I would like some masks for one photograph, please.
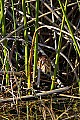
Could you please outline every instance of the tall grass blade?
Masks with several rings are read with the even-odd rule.
[[[72,30],[68,19],[64,10],[61,0],[58,0],[63,13],[63,14],[65,18],[65,20],[67,24],[69,30],[72,38],[75,51],[77,51],[77,52],[80,58],[80,50],[78,45],[76,41]]]
[[[1,34],[1,0],[0,1],[0,36]]]
[[[30,6],[30,2],[27,2],[27,12],[29,16],[31,12]],[[31,0],[27,0],[29,1]]]
[[[32,87],[31,86],[31,68],[32,66],[30,61],[32,61],[30,59],[32,58],[30,58],[28,62],[28,88]],[[30,2],[27,2],[27,13],[30,17],[31,11],[30,6]],[[28,24],[29,30],[30,32],[30,28]],[[27,93],[30,94],[30,92]],[[31,0],[27,0],[29,1]]]
[[[34,66],[33,71],[34,69],[33,74],[33,82],[34,82],[37,76],[37,66],[38,52],[38,32],[37,30],[36,34],[34,46]],[[36,0],[36,12],[35,10],[36,15],[35,28],[35,32],[38,27],[38,22],[39,8],[39,0]]]
[[[13,19],[14,26],[13,24],[14,30],[16,30],[16,21],[14,8],[14,0],[11,0],[12,6]],[[18,52],[16,52],[16,71],[18,71]],[[17,47],[17,45],[16,38],[16,32],[14,33],[15,39],[14,44],[16,44]],[[17,49],[17,48],[16,46],[16,51]]]
[[[80,94],[80,79],[78,80],[79,90],[79,96]],[[79,0],[77,0],[78,4],[79,11],[80,13],[80,5]],[[79,20],[80,22],[80,19]],[[80,24],[80,23],[79,22],[79,24]]]
[[[61,49],[62,37],[62,32],[60,32],[60,34],[59,38],[57,51],[56,56],[55,64],[54,75],[53,74],[52,79],[51,90],[54,89],[55,83],[57,72],[59,60],[60,51]],[[61,31],[64,27],[64,21],[65,19],[63,14],[62,24],[61,27]],[[67,1],[68,0],[66,0],[65,5],[65,10],[66,12]]]
[[[4,8],[4,0],[2,0],[0,1],[1,5],[0,4],[1,8],[1,21],[0,19],[1,24],[1,28],[2,28],[1,32],[3,37],[5,37],[6,34],[5,21]],[[9,85],[9,76],[7,72],[9,70],[9,66],[8,59],[7,59],[5,64],[6,78],[6,85]],[[7,50],[5,49],[7,46],[7,41],[6,39],[3,43],[4,47],[5,46],[3,51],[4,55],[4,57],[7,56]]]
[[[24,16],[24,32],[25,46],[25,70],[26,76],[28,79],[27,78],[28,82],[27,80],[28,84],[28,88],[30,88],[30,78],[28,77],[29,73],[28,75],[28,70],[31,70],[27,67],[31,67],[29,66],[28,65],[28,39],[27,28],[27,24],[26,11],[26,7],[25,0],[22,0],[22,8]]]

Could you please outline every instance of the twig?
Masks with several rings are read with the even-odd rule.
[[[57,89],[49,91],[45,91],[41,93],[38,93],[34,95],[28,95],[15,98],[14,99],[15,101],[17,98],[18,102],[20,100],[24,100],[28,101],[32,100],[37,99],[40,97],[42,98],[42,97],[53,94],[57,94],[61,93],[70,89],[71,88],[67,86],[67,87]],[[12,99],[14,98],[2,98],[4,99],[0,99],[0,103],[6,102],[10,102],[14,100]]]
[[[60,94],[58,95],[61,96],[71,98],[76,99],[80,99],[80,97],[70,95]]]

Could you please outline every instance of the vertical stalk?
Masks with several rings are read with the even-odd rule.
[[[27,12],[29,16],[31,12],[30,7],[30,2],[27,2]],[[29,1],[31,0],[27,0]]]
[[[16,30],[16,21],[14,11],[14,0],[11,0],[12,4],[12,8],[13,16],[14,28],[14,30]],[[16,32],[15,31],[15,36],[16,36]]]
[[[26,13],[26,9],[25,0],[22,0],[22,8],[24,16],[24,32],[25,46],[25,69],[26,77],[28,78],[28,40],[27,27],[27,22]],[[26,79],[29,81],[27,81],[28,83],[28,88],[30,88],[30,79]]]
[[[61,8],[64,16],[65,18],[65,20],[67,24],[69,31],[71,35],[72,41],[73,39],[73,45],[76,52],[77,50],[77,52],[80,58],[80,50],[78,45],[76,41],[72,30],[68,19],[64,10],[61,0],[58,0]]]
[[[63,8],[63,6],[61,2],[61,0],[58,0],[63,13],[65,18],[66,23],[67,23],[68,28],[71,35],[72,41],[73,39],[73,45],[76,53],[77,51],[78,54],[80,58],[80,50],[76,40],[75,39],[74,35],[69,22],[65,12]],[[76,80],[78,81],[79,87],[79,95],[80,93],[80,79]],[[79,6],[79,4],[77,5]],[[77,0],[77,2],[78,2],[78,1]],[[79,8],[79,9],[80,9],[80,8]]]
[[[78,80],[79,92],[79,97],[80,95],[80,79]],[[80,5],[79,0],[77,0],[78,4],[79,11],[80,13]],[[76,59],[78,59],[77,52],[76,55],[77,56]],[[79,20],[80,20],[80,19],[79,18]]]
[[[0,1],[0,35],[1,33],[1,0]]]
[[[37,66],[38,52],[38,32],[37,30],[36,34],[34,46],[34,66],[33,71],[34,69],[33,74],[33,82],[34,82],[37,76]],[[38,22],[39,8],[39,0],[36,0],[36,15],[35,28],[35,32],[38,27]]]
[[[27,116],[27,120],[29,120],[29,101],[27,101],[26,104],[27,114],[26,112]]]
[[[59,58],[61,46],[62,40],[62,32],[60,32],[60,34],[59,38],[57,51],[56,56],[55,64],[54,75],[53,74],[52,79],[51,90],[54,89],[55,83],[57,72],[59,62]],[[64,25],[64,19],[65,19],[63,14],[62,24],[61,27],[61,31],[63,29]],[[65,5],[65,10],[66,12],[67,1],[68,0],[66,0]]]
[[[56,36],[56,32],[54,31],[55,44],[55,51],[57,49],[57,45]],[[52,15],[52,22],[54,23],[55,22],[53,12]],[[51,8],[53,9],[53,0],[50,0],[51,4]]]
[[[16,21],[14,8],[14,0],[11,0],[12,4],[12,8],[13,16],[13,21],[14,25],[12,26],[14,26],[14,30],[16,30]],[[16,52],[16,71],[18,71],[18,52]],[[16,46],[17,47],[16,39],[16,31],[14,34],[15,38],[14,45],[16,42]],[[18,49],[16,48],[16,51]]]
[[[6,34],[5,21],[4,8],[4,0],[2,0],[0,1],[1,5],[0,4],[1,8],[1,18],[0,22],[1,22],[2,31],[0,32],[2,32],[2,36],[5,37]],[[9,76],[7,72],[9,69],[9,64],[7,59],[5,64],[6,78],[6,85],[9,85]],[[7,50],[5,49],[7,46],[7,41],[6,39],[3,43],[5,47],[4,46],[3,54],[4,52],[4,57],[7,56]],[[5,60],[4,59],[4,61],[5,61]]]
[[[32,87],[31,86],[31,82],[30,84],[31,80],[31,70],[32,64],[31,66],[31,61],[29,59],[28,66],[28,88]],[[30,2],[27,2],[27,13],[29,16],[31,11],[30,8]],[[30,94],[30,92],[27,93]],[[29,1],[31,0],[27,0]],[[27,26],[29,27],[29,25]],[[30,29],[31,28],[29,28],[29,29]],[[31,58],[30,57],[30,59],[31,59]]]
[[[5,22],[4,9],[4,0],[1,0],[1,21],[2,29],[2,33],[3,37],[4,37],[6,33],[5,26]]]

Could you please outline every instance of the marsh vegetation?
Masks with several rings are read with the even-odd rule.
[[[23,0],[0,0],[0,119],[3,120],[61,120],[80,120],[80,80],[79,76],[80,48],[80,0]]]

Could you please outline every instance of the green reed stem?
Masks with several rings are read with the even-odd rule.
[[[80,77],[78,81],[79,89],[79,97],[80,95]],[[78,4],[79,11],[80,13],[80,5],[79,0],[77,0]]]
[[[30,2],[27,2],[27,12],[29,16],[31,12],[30,6]],[[29,1],[31,0],[27,0]]]
[[[26,11],[26,7],[25,0],[22,0],[22,7],[24,15],[24,32],[25,46],[25,70],[26,76],[28,79],[27,80],[28,84],[28,88],[30,88],[30,73],[29,75],[30,71],[30,66],[28,64],[28,39],[27,28],[27,24]]]
[[[61,33],[60,31],[60,35],[59,38],[57,51],[56,56],[55,64],[54,75],[53,74],[52,79],[51,90],[54,89],[55,85],[56,78],[57,72],[59,61],[59,57],[61,48],[62,38],[62,32]],[[64,23],[65,19],[63,14],[62,24],[61,27],[61,31],[62,31],[62,30],[64,27]],[[66,12],[67,1],[68,0],[66,0],[64,9],[65,9]]]
[[[28,88],[30,88],[31,87],[31,68],[32,66],[30,61],[28,61]],[[31,10],[30,10],[30,3],[29,2],[27,2],[27,13],[29,15],[31,14]],[[29,31],[30,31],[30,28],[29,28]],[[30,92],[27,93],[30,94]],[[29,27],[29,25],[28,26]],[[29,1],[29,0],[28,0]],[[31,58],[30,58],[31,59]]]
[[[14,30],[16,30],[16,21],[15,16],[14,12],[15,14],[14,7],[14,0],[11,0],[12,4],[12,8],[13,16],[14,28]],[[16,36],[16,32],[15,31],[15,36]]]
[[[5,26],[5,22],[4,9],[4,0],[1,0],[1,21],[2,29],[2,33],[3,37],[4,37],[6,33]]]
[[[12,4],[12,8],[13,16],[13,21],[14,25],[12,26],[14,26],[14,30],[16,30],[16,21],[14,8],[14,0],[11,0]],[[18,52],[16,52],[16,71],[18,71]],[[16,39],[16,32],[14,33],[16,46],[17,47]],[[16,51],[17,49],[16,47]]]
[[[66,15],[65,11],[62,4],[61,0],[58,0],[63,13],[63,14],[65,18],[65,20],[66,22],[71,35],[71,39],[72,38],[75,51],[77,51],[77,52],[80,58],[80,52],[79,47],[76,41],[72,30],[68,19]]]
[[[1,0],[0,1],[0,34],[1,32]]]
[[[1,24],[2,30],[1,33],[2,31],[2,35],[4,38],[6,34],[5,21],[4,8],[4,0],[2,0],[0,1],[1,5],[0,4],[1,8]],[[7,59],[5,64],[6,78],[6,85],[9,85],[9,76],[7,72],[9,69],[9,64]],[[5,49],[7,46],[7,41],[6,39],[3,43],[5,47],[3,51],[4,55],[4,58],[7,54],[7,50]]]
[[[38,31],[36,31],[38,27],[38,22],[39,18],[38,20],[39,10],[39,0],[36,0],[36,9],[35,13],[36,11],[36,15],[35,28],[36,34],[34,46],[34,66],[33,71],[34,69],[33,74],[33,82],[34,82],[37,76],[37,66],[38,52]]]

